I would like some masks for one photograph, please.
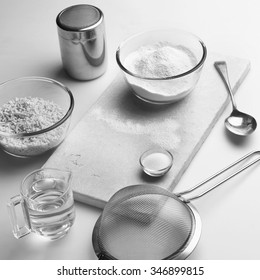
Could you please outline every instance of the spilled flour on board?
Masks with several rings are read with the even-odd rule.
[[[123,118],[119,113],[115,111],[108,114],[101,108],[94,108],[91,112],[97,120],[104,121],[108,125],[114,130],[118,132],[135,135],[143,135],[149,138],[151,142],[167,149],[177,149],[181,142],[181,138],[178,132],[180,125],[173,119],[164,119],[159,123],[153,120],[141,119],[140,120]]]

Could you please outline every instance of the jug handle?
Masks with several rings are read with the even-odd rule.
[[[8,211],[8,213],[12,227],[13,235],[18,239],[30,233],[31,231],[31,225],[29,217],[29,215],[27,207],[26,208],[23,198],[19,195],[15,195],[17,196],[12,197],[7,205]],[[18,219],[15,207],[19,205],[21,205],[22,213],[23,213],[24,223],[23,225],[19,225],[18,220]]]

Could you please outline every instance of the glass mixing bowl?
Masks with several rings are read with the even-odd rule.
[[[7,153],[19,157],[29,157],[36,156],[55,148],[63,141],[67,133],[69,127],[71,115],[74,107],[74,99],[71,91],[61,83],[51,79],[42,77],[22,77],[5,82],[0,85],[0,147]]]
[[[205,44],[197,36],[185,31],[174,29],[169,30],[155,30],[142,33],[133,36],[122,42],[119,46],[116,52],[116,60],[121,70],[123,71],[125,79],[132,88],[135,95],[144,101],[157,104],[167,104],[175,102],[187,96],[195,87],[199,79],[201,71],[207,55],[207,50]],[[145,46],[153,46],[156,44],[166,44],[180,52],[185,59],[185,53],[191,60],[191,66],[183,71],[180,71],[175,75],[160,77],[158,75],[150,76],[141,75],[138,71],[134,71],[129,62],[128,56],[139,51]],[[142,63],[146,63],[147,57],[144,57]],[[183,63],[178,56],[178,64]],[[166,61],[172,59],[173,57],[166,58]],[[174,66],[175,61],[172,61],[172,65]]]

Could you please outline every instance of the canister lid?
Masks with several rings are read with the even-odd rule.
[[[57,17],[56,21],[58,26],[63,29],[69,31],[83,31],[93,27],[98,24],[100,20],[102,20],[103,15],[101,11],[101,10],[94,6],[85,4],[80,4],[82,5],[77,5],[69,7],[60,12]]]

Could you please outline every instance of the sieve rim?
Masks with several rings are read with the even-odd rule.
[[[185,259],[192,253],[199,241],[201,234],[202,222],[199,214],[196,208],[189,202],[184,200],[180,197],[173,193],[168,191],[171,198],[175,199],[188,209],[191,219],[192,226],[191,227],[191,232],[187,239],[179,249],[168,256],[162,259],[165,260],[171,260],[176,259],[181,260]],[[101,249],[100,243],[100,239],[99,232],[101,224],[102,216],[104,212],[103,211],[97,220],[93,229],[92,236],[92,243],[94,251],[96,255],[99,259],[118,260],[106,250]],[[142,185],[132,185],[135,186],[145,186],[141,184]],[[158,187],[153,185],[152,185],[154,187]],[[131,186],[125,187],[127,188]]]
[[[171,260],[175,259],[182,260],[186,259],[193,251],[196,247],[200,239],[202,227],[202,222],[199,214],[197,210],[190,202],[186,202],[181,199],[182,198],[176,197],[180,200],[179,201],[184,203],[188,208],[191,215],[192,221],[192,230],[190,235],[187,240],[180,249],[173,254],[164,259],[167,260]]]

